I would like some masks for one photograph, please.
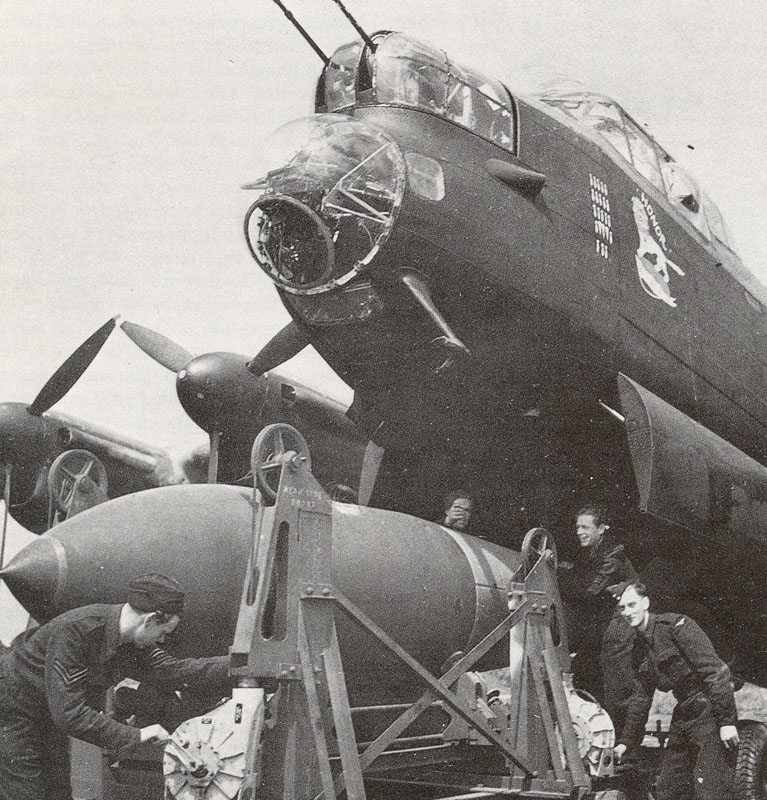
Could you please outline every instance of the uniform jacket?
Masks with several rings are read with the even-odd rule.
[[[597,544],[589,548],[583,548],[576,559],[571,573],[560,576],[564,594],[572,598],[589,599],[601,595],[608,586],[625,581],[637,581],[637,573],[624,551],[623,545],[618,543],[608,534],[604,534]]]
[[[97,604],[74,609],[59,616],[43,626],[29,630],[17,638],[3,660],[4,664],[0,678],[6,685],[3,696],[12,703],[16,712],[40,720],[48,719],[68,735],[105,748],[116,750],[136,745],[140,740],[140,731],[108,717],[98,711],[105,690],[126,677],[149,681],[172,691],[188,687],[203,690],[222,689],[222,695],[228,687],[228,656],[196,659],[177,659],[161,648],[142,650],[131,645],[120,645],[119,622],[122,606]]]
[[[650,614],[647,629],[635,633],[632,660],[636,677],[621,741],[628,746],[639,745],[643,737],[645,725],[655,689],[673,692],[683,716],[685,704],[691,706],[703,698],[708,698],[718,727],[736,724],[737,716],[729,669],[716,653],[708,637],[694,621],[684,615],[674,614]]]

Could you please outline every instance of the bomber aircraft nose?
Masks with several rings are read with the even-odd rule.
[[[258,168],[263,178],[242,188],[259,191],[259,196],[245,215],[245,234],[252,256],[279,288],[298,296],[322,293],[347,284],[363,271],[389,237],[404,194],[406,173],[404,157],[396,143],[384,132],[371,124],[339,114],[319,114],[284,125],[263,143]]]
[[[41,536],[33,541],[18,553],[0,572],[0,576],[20,604],[39,622],[46,620],[56,614],[55,599],[62,579],[67,570],[67,559],[60,541],[48,536]]]

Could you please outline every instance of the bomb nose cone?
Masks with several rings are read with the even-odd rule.
[[[10,591],[35,620],[42,622],[55,615],[55,600],[63,575],[66,570],[66,559],[63,547],[59,541],[49,536],[41,536],[21,550],[0,572],[0,577],[4,580]]]

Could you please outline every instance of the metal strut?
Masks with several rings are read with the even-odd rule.
[[[399,739],[424,712],[437,707],[451,716],[453,732],[443,740],[453,763],[457,745],[478,753],[479,746],[495,759],[480,797],[511,795],[552,799],[578,797],[590,788],[578,750],[562,677],[568,666],[567,642],[556,631],[561,625],[550,538],[543,529],[536,529],[526,536],[525,560],[509,588],[509,614],[471,650],[445,666],[440,678],[432,674],[332,583],[333,510],[330,499],[311,474],[308,455],[300,455],[306,444],[295,428],[282,424],[265,427],[253,447],[254,503],[254,536],[231,654],[231,673],[240,679],[241,691],[261,686],[268,697],[262,716],[255,716],[238,798],[266,797],[281,800],[366,800],[365,778],[416,767],[420,751],[413,738]],[[404,663],[425,691],[414,703],[369,708],[382,711],[372,741],[358,742],[352,714],[365,709],[351,707],[336,624],[342,615],[367,632],[371,642]],[[523,644],[523,666],[506,710],[488,716],[476,702],[475,686],[468,671],[513,629],[522,635],[509,640],[510,649]],[[446,750],[442,750],[437,761],[428,762],[430,747],[423,747],[424,765],[444,763]],[[275,506],[265,504],[264,490],[276,500]],[[278,467],[279,485],[273,488]]]

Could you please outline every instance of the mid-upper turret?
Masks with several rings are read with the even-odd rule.
[[[500,82],[451,61],[445,52],[427,43],[400,33],[381,32],[373,36],[375,51],[364,48],[362,42],[356,41],[336,49],[318,82],[316,97],[316,112],[342,111],[361,106],[388,105],[414,108],[446,119],[514,153],[517,145],[515,110],[511,95]]]

